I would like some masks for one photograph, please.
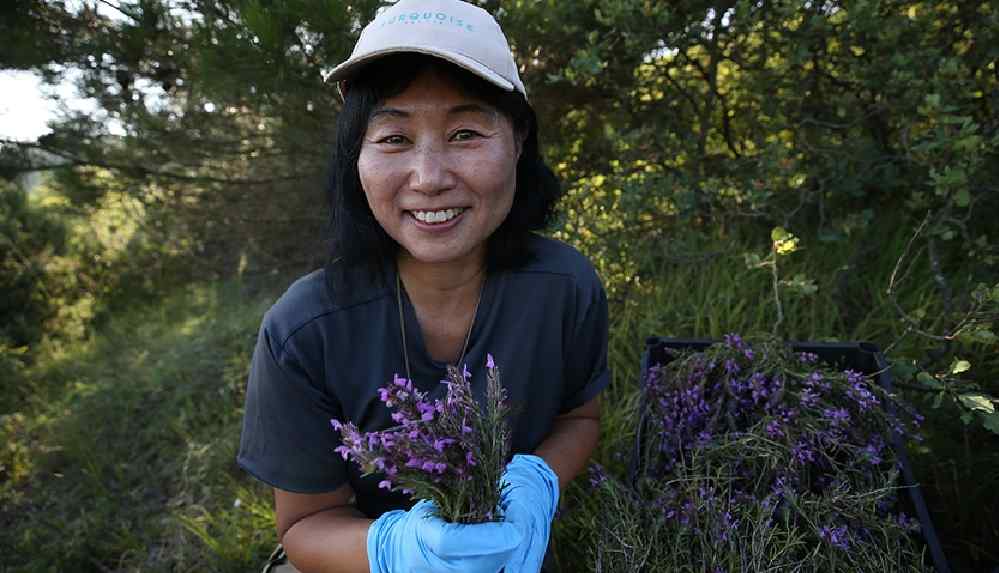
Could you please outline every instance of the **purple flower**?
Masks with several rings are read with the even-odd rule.
[[[720,539],[723,541],[728,541],[730,536],[731,532],[739,527],[739,520],[734,519],[730,511],[726,511],[722,514],[722,518],[720,526]],[[721,570],[720,568],[716,568],[716,570]]]
[[[383,480],[378,483],[378,488],[390,490],[392,487],[392,482],[388,480]]]
[[[495,363],[492,355],[488,353],[487,354],[487,360],[486,364],[487,368],[492,369],[496,368],[495,367]]]
[[[820,531],[820,538],[834,547],[844,550],[848,549],[849,543],[847,526],[841,526],[833,527],[823,526]]]
[[[804,384],[808,387],[821,393],[822,392],[830,390],[831,386],[830,384],[819,371],[814,371],[804,380]]]
[[[755,372],[749,379],[748,384],[752,391],[751,395],[754,403],[758,403],[769,395],[769,391],[767,387],[767,381],[765,375],[759,372]]]
[[[779,496],[783,496],[785,493],[788,486],[788,479],[783,475],[778,475],[771,486],[771,490],[774,495]]]
[[[742,338],[740,335],[732,333],[733,334],[728,334],[723,337],[725,343],[731,348],[739,351],[749,360],[753,360],[754,356],[754,352],[746,342]]]
[[[800,399],[801,405],[807,408],[813,407],[817,404],[820,396],[809,388],[805,388],[800,395]]]
[[[394,405],[391,398],[392,396],[390,388],[379,388],[378,391],[379,395],[379,399],[388,407],[392,407]]]
[[[881,456],[883,445],[876,442],[873,442],[866,445],[860,452],[866,461],[873,465],[878,465],[883,461]]]
[[[734,360],[730,359],[726,359],[724,363],[724,369],[727,374],[732,375],[738,374],[740,372],[741,368]]]
[[[344,460],[348,460],[349,456],[351,452],[351,448],[345,445],[341,445],[334,449],[335,452],[342,456]]]
[[[421,420],[425,422],[433,420],[436,409],[435,405],[431,403],[423,402],[417,402],[417,408],[419,412]]]
[[[867,411],[880,405],[880,400],[867,388],[867,383],[862,374],[847,370],[846,374],[851,386],[846,393],[854,400],[862,411]]]
[[[900,512],[897,517],[897,524],[903,529],[910,532],[920,532],[921,527],[919,520],[915,518],[910,517],[903,512]]]
[[[766,426],[766,432],[769,437],[774,439],[779,438],[784,436],[784,433],[781,427],[779,420],[770,420]]]
[[[847,425],[850,420],[850,413],[844,408],[825,408],[822,413],[823,418],[829,421],[833,426],[840,427]]]
[[[815,458],[815,452],[811,449],[807,443],[799,441],[792,449],[792,456],[795,462],[800,465],[811,462],[814,462]]]
[[[603,467],[596,463],[592,463],[588,468],[590,487],[596,488],[607,481],[608,477]]]

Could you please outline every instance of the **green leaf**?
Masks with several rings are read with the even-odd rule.
[[[911,378],[917,371],[916,365],[908,361],[898,361],[892,363],[891,368],[892,375],[899,380],[906,380]]]
[[[748,253],[744,254],[746,267],[749,269],[755,269],[761,267],[763,264],[762,258],[758,254],[754,253]]]
[[[995,434],[999,435],[999,413],[988,415],[981,415],[982,423],[984,427]]]
[[[963,208],[969,206],[971,198],[970,193],[967,189],[960,189],[954,196],[954,201],[957,206]]]
[[[973,411],[980,412],[991,415],[996,413],[996,410],[994,402],[990,397],[980,394],[961,394],[959,397],[960,402],[966,407]]]
[[[951,367],[951,374],[959,374],[971,370],[971,363],[966,360],[957,360]]]
[[[918,374],[916,378],[917,381],[927,387],[935,389],[942,388],[943,384],[932,375],[930,373],[923,371]]]
[[[818,286],[814,280],[809,278],[803,274],[799,273],[790,279],[780,281],[780,285],[792,292],[804,295],[810,295],[815,294],[818,290]]]

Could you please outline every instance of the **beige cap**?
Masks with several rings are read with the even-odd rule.
[[[467,70],[508,91],[517,91],[527,95],[507,40],[495,19],[484,9],[459,0],[401,0],[382,12],[364,28],[350,58],[336,67],[326,80],[340,83],[366,64],[380,57],[395,53],[412,52],[436,56]]]

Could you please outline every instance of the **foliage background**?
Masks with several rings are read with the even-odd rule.
[[[887,350],[904,393],[928,414],[927,441],[911,454],[948,554],[957,570],[985,571],[999,564],[999,453],[995,322],[999,280],[995,219],[999,205],[999,6],[994,2],[867,0],[808,2],[593,0],[508,0],[479,2],[502,20],[540,119],[546,155],[568,189],[553,235],[577,246],[595,261],[611,296],[613,385],[607,394],[605,432],[597,460],[620,471],[630,434],[639,361],[645,336],[717,337],[727,332],[767,332],[775,325],[774,273],[783,303],[782,333],[799,340],[869,340]],[[35,71],[54,84],[68,78],[100,105],[96,115],[66,111],[43,138],[0,146],[0,435],[0,547],[0,571],[245,570],[260,563],[274,543],[269,493],[233,466],[245,374],[260,315],[291,279],[325,261],[323,187],[338,99],[322,75],[345,57],[380,2],[321,0],[11,0],[0,5],[0,68]],[[580,570],[570,530],[556,528],[556,548],[565,570]],[[777,257],[775,226],[799,240]],[[40,173],[42,184],[27,188],[25,176]]]

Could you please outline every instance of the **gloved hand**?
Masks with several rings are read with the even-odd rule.
[[[559,493],[559,483],[556,474],[539,456],[517,454],[508,464],[501,480],[509,484],[503,493],[500,505],[504,515],[504,522],[512,523],[520,530],[523,539],[506,564],[504,573],[537,573],[541,568],[547,548],[552,520],[558,507]]]
[[[521,535],[515,526],[503,522],[467,525],[447,523],[433,515],[434,503],[423,499],[408,511],[398,510],[386,512],[369,526],[367,540],[367,555],[371,573],[415,573],[446,572],[495,573],[501,569],[521,540]]]

